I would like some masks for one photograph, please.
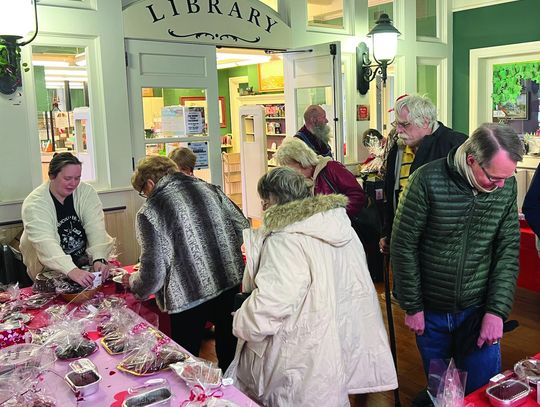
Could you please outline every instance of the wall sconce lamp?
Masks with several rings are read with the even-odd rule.
[[[379,71],[384,85],[386,83],[387,75],[387,68],[393,61],[397,52],[397,38],[400,33],[392,24],[388,14],[382,13],[376,23],[375,27],[366,35],[372,38],[372,47],[373,55],[376,65],[372,65],[369,56],[369,49],[365,43],[361,42],[356,49],[357,77],[357,88],[360,94],[365,95],[369,89],[369,82],[373,80]]]
[[[20,47],[26,45],[36,38],[38,31],[37,6],[37,0],[0,0],[2,12],[0,14],[0,93],[9,95],[15,92],[18,87],[22,85],[20,58]],[[33,30],[33,35],[28,41],[18,42],[28,35]]]

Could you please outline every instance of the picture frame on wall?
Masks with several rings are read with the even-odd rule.
[[[206,110],[206,98],[202,96],[182,96],[179,101],[181,106],[192,107],[202,107]],[[219,108],[219,116],[220,128],[226,128],[227,126],[226,121],[226,117],[225,96],[218,96]]]
[[[266,63],[258,64],[259,92],[283,92],[284,88],[284,82],[283,59],[278,58],[267,62]]]
[[[529,102],[529,97],[528,92],[522,92],[515,101],[508,101],[500,104],[499,112],[496,116],[494,113],[494,117],[503,118],[509,120],[528,120]]]

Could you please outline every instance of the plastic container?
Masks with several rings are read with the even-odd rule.
[[[497,384],[486,389],[486,393],[491,405],[495,407],[518,406],[526,402],[530,389],[530,388],[527,384],[515,379],[511,379]]]
[[[65,375],[65,379],[68,384],[74,393],[82,397],[90,395],[98,391],[99,387],[99,383],[102,379],[100,375],[94,370],[87,370],[82,372],[72,371]]]
[[[158,378],[160,379],[151,379],[146,381],[143,385],[127,389],[130,395],[124,401],[122,405],[124,407],[145,407],[170,406],[170,402],[172,395],[167,379]]]

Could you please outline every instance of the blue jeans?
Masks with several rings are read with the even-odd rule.
[[[426,376],[428,378],[429,367],[431,359],[449,359],[453,357],[457,367],[468,372],[465,393],[466,395],[488,383],[490,378],[500,372],[501,366],[501,360],[500,345],[485,345],[465,357],[461,360],[457,360],[452,353],[452,337],[454,330],[458,327],[472,314],[478,311],[478,307],[471,307],[457,313],[444,313],[428,311],[424,311],[425,323],[424,335],[416,336],[417,345],[421,355]]]

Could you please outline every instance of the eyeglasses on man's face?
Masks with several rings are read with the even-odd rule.
[[[482,165],[478,164],[481,169],[488,180],[493,183],[504,181],[511,177],[495,177],[490,175]],[[517,171],[514,171],[514,175],[516,172]]]
[[[391,123],[392,127],[397,128],[399,126],[404,129],[408,128],[411,124],[411,123],[407,121],[408,122],[401,122],[397,120],[396,120]]]

